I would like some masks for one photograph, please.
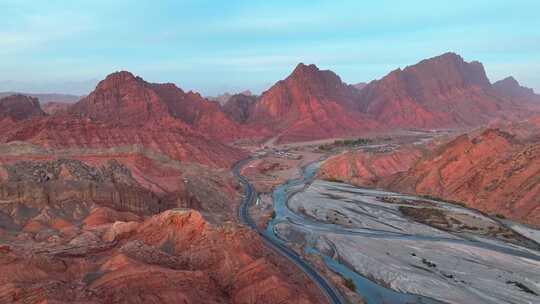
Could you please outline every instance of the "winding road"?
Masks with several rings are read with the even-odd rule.
[[[292,262],[313,281],[327,298],[329,303],[334,304],[340,304],[345,303],[340,293],[309,264],[302,259],[298,254],[270,237],[258,228],[253,219],[249,216],[248,209],[255,201],[257,197],[257,194],[253,186],[245,177],[240,174],[242,168],[254,158],[247,158],[236,163],[232,169],[233,173],[243,186],[245,194],[241,202],[238,213],[239,220],[258,233],[268,247],[272,249]]]

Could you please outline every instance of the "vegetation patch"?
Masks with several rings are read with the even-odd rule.
[[[354,282],[351,278],[343,278],[343,282],[344,286],[345,286],[350,290],[354,292],[356,292],[356,286]]]
[[[330,182],[340,183],[344,183],[344,181],[336,177],[324,177],[324,180]]]
[[[438,228],[444,229],[448,229],[450,225],[449,224],[445,215],[444,212],[438,209],[422,207],[420,208],[404,206],[401,206],[397,209],[404,215],[418,222],[429,225],[434,226]]]
[[[320,145],[318,148],[319,150],[326,151],[332,150],[333,148],[346,147],[350,147],[366,145],[373,143],[374,141],[373,139],[365,138],[356,138],[358,139],[354,139],[336,140],[330,144]]]

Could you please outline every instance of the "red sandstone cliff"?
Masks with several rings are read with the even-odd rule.
[[[417,161],[422,157],[424,150],[417,147],[407,147],[395,151],[383,153],[375,153],[356,151],[350,151],[331,157],[323,163],[318,173],[318,177],[328,180],[341,181],[356,185],[371,186],[375,186],[384,179],[397,173],[407,171]]]
[[[295,69],[286,79],[278,82],[263,94],[254,106],[248,122],[255,125],[263,125],[274,131],[278,136],[280,141],[289,141],[304,140],[342,136],[367,131],[375,128],[377,124],[373,121],[363,117],[361,113],[346,110],[351,107],[354,99],[358,92],[354,87],[344,84],[338,76],[332,72],[319,70],[315,65],[305,65],[301,63]]]
[[[0,120],[5,119],[11,119],[16,121],[28,119],[32,117],[37,117],[46,115],[41,108],[37,99],[28,96],[16,94],[17,95],[11,95],[0,99]]]
[[[509,133],[496,129],[488,129],[478,134],[463,135],[437,149],[430,155],[422,159],[407,171],[400,174],[386,182],[387,187],[394,190],[424,194],[440,197],[465,203],[469,207],[495,214],[501,214],[511,219],[530,224],[540,226],[540,158],[540,139],[538,135],[525,139],[519,139]]]

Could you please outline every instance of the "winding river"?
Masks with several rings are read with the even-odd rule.
[[[344,237],[361,237],[368,244],[382,241],[382,251],[376,254],[389,255],[400,251],[395,249],[391,253],[383,252],[386,244],[395,240],[417,244],[426,243],[428,248],[434,244],[468,248],[478,248],[478,252],[486,252],[495,256],[500,255],[528,263],[529,267],[540,266],[540,254],[536,251],[494,240],[480,239],[474,237],[443,233],[426,225],[412,224],[392,208],[370,202],[378,196],[387,195],[403,198],[416,198],[389,192],[365,189],[343,184],[335,185],[331,183],[315,181],[320,183],[315,188],[339,194],[349,194],[344,202],[357,208],[352,211],[364,210],[365,206],[371,206],[366,213],[376,224],[368,227],[346,226],[325,221],[291,208],[290,199],[294,196],[301,194],[311,185],[320,166],[320,161],[306,166],[300,178],[290,180],[274,188],[272,195],[275,216],[269,223],[265,232],[268,237],[285,244],[284,238],[293,242],[298,240],[288,239],[283,231],[291,231],[303,236],[302,242],[305,252],[320,256],[328,267],[345,278],[350,279],[355,283],[357,293],[369,304],[395,303],[399,304],[414,303],[448,303],[444,297],[426,296],[402,290],[401,285],[393,286],[384,280],[375,278],[369,271],[369,267],[360,272],[354,267],[358,264],[354,257],[344,255],[331,247]],[[486,294],[482,289],[467,281],[468,277],[458,280],[450,270],[441,270],[428,260],[438,258],[425,252],[426,258],[417,259],[430,267],[423,270],[430,272],[425,282],[443,282],[455,290],[449,293],[449,298],[455,295],[455,299],[479,299],[478,303],[511,303],[517,299],[517,303],[529,303],[530,298],[540,299],[534,296],[534,291],[540,284],[540,278],[526,274],[518,276],[533,288],[527,294],[513,285],[508,299]],[[319,241],[325,239],[336,238],[335,242],[330,245],[328,250],[320,250]],[[507,272],[514,272],[503,268],[498,276],[508,275],[501,284],[515,283]],[[380,220],[376,216],[380,213],[399,224],[395,226],[388,225],[391,221]],[[469,212],[473,217],[477,216],[475,211],[462,208],[461,212]],[[417,253],[406,253],[407,258],[416,258]],[[464,261],[470,265],[484,263],[480,261]],[[402,262],[408,267],[421,268],[408,262]],[[448,203],[432,201],[446,208]],[[408,229],[416,229],[417,233],[411,233]],[[491,272],[486,272],[486,276],[491,276]],[[352,239],[345,239],[345,244]],[[417,255],[425,254],[422,250]],[[369,213],[375,211],[375,216]],[[406,258],[400,257],[401,261]]]

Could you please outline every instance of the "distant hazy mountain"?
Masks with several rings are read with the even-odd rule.
[[[41,82],[23,81],[14,81],[10,80],[4,81],[0,81],[0,92],[23,92],[35,94],[46,92],[55,92],[64,94],[81,96],[82,95],[86,95],[94,89],[98,81],[97,79],[89,79],[91,80],[79,81],[45,81]]]
[[[236,94],[232,94],[227,92],[223,94],[216,96],[212,96],[206,97],[208,100],[217,102],[222,106],[226,104],[232,96],[236,95],[240,95],[251,96],[253,95],[251,91],[250,90],[246,90]]]
[[[358,83],[354,84],[353,83],[353,87],[359,90],[360,90],[367,86],[367,83],[363,82]]]
[[[44,104],[49,102],[72,103],[76,102],[83,97],[82,96],[65,94],[58,94],[54,93],[46,94],[36,94],[20,92],[0,92],[0,98],[6,97],[12,95],[18,94],[33,97],[38,99],[41,104]]]

